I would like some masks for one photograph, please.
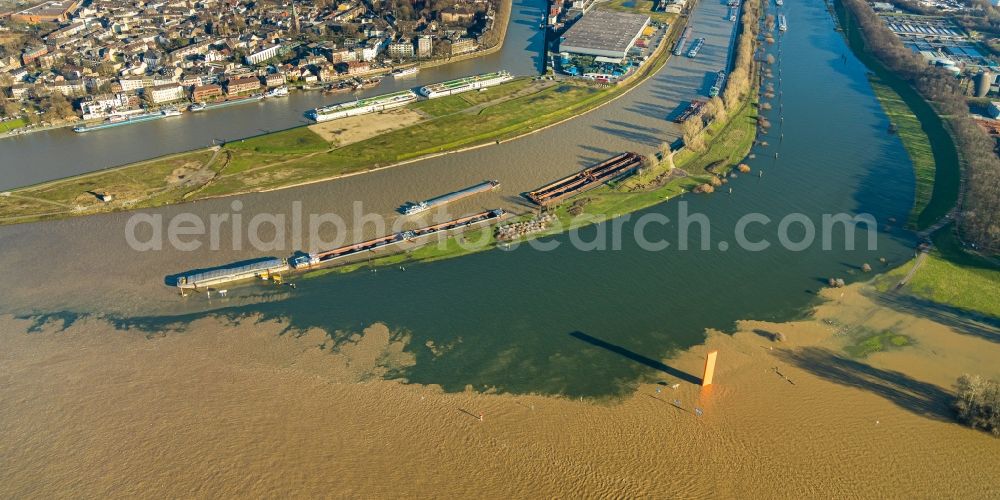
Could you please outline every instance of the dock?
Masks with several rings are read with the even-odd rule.
[[[608,181],[632,172],[642,164],[642,158],[639,154],[632,152],[626,152],[613,157],[595,166],[591,167],[530,192],[525,195],[529,200],[540,206],[548,206],[559,202],[576,194],[584,192]]]

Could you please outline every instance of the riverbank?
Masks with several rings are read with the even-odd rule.
[[[426,159],[440,154],[464,151],[474,147],[501,143],[536,132],[590,112],[620,97],[652,75],[665,64],[672,37],[666,37],[648,62],[628,81],[618,86],[604,88],[580,82],[564,82],[515,99],[506,99],[503,93],[524,83],[523,79],[495,87],[482,94],[496,101],[493,106],[482,106],[481,97],[458,95],[438,99],[455,101],[469,113],[454,113],[340,148],[332,147],[302,127],[226,144],[225,150],[233,159],[226,169],[209,172],[205,165],[196,166],[205,174],[196,177],[202,181],[174,185],[148,177],[130,175],[132,166],[14,190],[11,196],[0,198],[0,223],[16,223],[154,206],[259,191],[267,191],[334,179],[350,174],[403,164],[418,159]],[[115,196],[114,202],[86,203],[87,197],[80,198],[79,191],[106,192]],[[61,212],[51,211],[53,203],[73,207]],[[292,142],[297,144],[293,151],[286,146]],[[140,183],[132,179],[144,177]]]
[[[854,16],[840,0],[834,0],[832,10],[842,28],[844,36],[851,51],[874,75],[873,88],[890,118],[900,131],[902,141],[913,161],[917,183],[914,208],[908,221],[909,227],[922,231],[932,226],[955,208],[959,201],[962,183],[963,167],[950,126],[940,115],[931,103],[924,99],[914,87],[886,66],[867,50],[864,35]],[[930,174],[929,161],[921,145],[923,139],[929,145],[933,163],[933,182],[928,178]]]
[[[908,219],[908,225],[915,229],[924,229],[935,221],[929,219],[931,212],[926,219],[921,216],[931,202],[935,180],[936,166],[932,145],[922,127],[921,122],[902,98],[893,88],[885,84],[876,76],[872,76],[870,80],[873,90],[894,128],[891,132],[899,136],[913,164],[916,183],[914,206]]]
[[[710,331],[704,344],[662,359],[583,343],[598,363],[647,363],[650,375],[623,399],[599,400],[468,391],[451,393],[397,378],[416,362],[411,336],[376,323],[342,335],[345,340],[335,344],[323,330],[294,331],[281,321],[202,319],[181,328],[147,332],[119,329],[98,317],[82,317],[67,323],[54,319],[0,317],[5,353],[0,369],[11,380],[0,394],[0,421],[6,423],[0,490],[6,496],[112,495],[309,496],[337,493],[382,496],[419,495],[428,491],[521,498],[564,494],[642,497],[669,491],[686,496],[809,496],[819,491],[836,496],[994,496],[999,492],[990,472],[1000,465],[1000,440],[953,422],[948,406],[955,378],[966,371],[997,378],[997,344],[924,316],[904,315],[880,303],[869,286],[861,284],[827,291],[810,318],[788,323],[740,321],[733,336]],[[872,330],[913,337],[912,346],[870,352],[865,358],[854,358],[844,350]],[[703,389],[697,385],[707,351],[720,351],[714,385]],[[116,470],[114,477],[78,474],[97,464]],[[445,353],[451,346],[434,344],[430,348]]]

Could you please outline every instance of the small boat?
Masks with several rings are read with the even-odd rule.
[[[355,90],[354,85],[347,82],[341,82],[341,83],[327,87],[323,91],[324,94],[335,94],[349,92]]]
[[[403,78],[412,76],[416,75],[419,71],[419,67],[413,65],[413,67],[402,69],[393,70],[392,75],[395,78]]]
[[[287,97],[289,94],[288,88],[285,86],[280,86],[267,91],[263,97],[269,98],[274,97]]]
[[[379,85],[381,81],[381,77],[372,77],[363,79],[360,78],[356,79],[355,90],[361,90],[373,88]]]

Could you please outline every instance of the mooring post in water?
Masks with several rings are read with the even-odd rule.
[[[714,373],[718,352],[716,349],[707,354],[702,382],[701,386],[707,386],[711,385],[713,381]]]

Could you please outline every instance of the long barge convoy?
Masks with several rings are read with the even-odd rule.
[[[320,266],[341,259],[450,231],[459,230],[500,221],[507,215],[503,209],[493,209],[413,230],[400,232],[366,241],[312,254],[300,252],[288,259],[271,257],[204,270],[185,273],[177,276],[174,285],[183,292],[187,290],[208,290],[212,287],[228,283],[253,279],[266,279],[278,282],[283,272],[300,271]]]
[[[691,58],[695,58],[700,50],[703,46],[706,40],[704,37],[696,39],[687,54],[687,57]]]
[[[499,181],[493,180],[488,180],[473,186],[424,201],[413,203],[409,203],[401,207],[400,211],[405,215],[413,215],[427,211],[439,206],[459,200],[476,194],[493,190],[499,186]]]
[[[498,85],[513,79],[513,76],[507,71],[502,70],[473,76],[470,76],[424,86],[419,89],[420,93],[429,99],[447,96],[474,90],[481,89]]]
[[[204,288],[230,282],[256,278],[267,278],[290,269],[285,259],[270,257],[253,262],[234,266],[226,266],[182,275],[176,278],[176,286],[182,290]]]
[[[156,120],[169,117],[182,115],[180,111],[173,109],[163,110],[130,116],[120,115],[116,115],[109,118],[104,122],[92,125],[80,125],[73,128],[74,132],[81,133],[104,129],[126,125]]]
[[[641,165],[642,159],[638,153],[626,152],[615,156],[595,166],[587,168],[579,172],[542,187],[526,194],[527,198],[539,206],[548,206],[561,201],[569,197],[596,187],[608,181],[630,173]]]
[[[674,56],[680,56],[683,52],[688,40],[691,35],[693,30],[691,26],[687,26],[678,39],[675,44],[673,52]]]
[[[692,116],[696,115],[705,105],[707,101],[696,99],[691,101],[686,109],[682,112],[675,118],[672,120],[676,123],[682,123]]]
[[[715,81],[709,91],[709,97],[716,97],[722,92],[725,82],[727,76],[725,70],[721,70],[717,73]]]
[[[499,220],[503,218],[506,213],[501,209],[494,209],[418,229],[400,232],[358,243],[343,246],[330,250],[308,254],[301,254],[294,257],[289,261],[292,268],[296,270],[308,269],[326,264],[333,261],[418,239],[453,230],[466,228]]]
[[[391,109],[397,108],[417,100],[418,96],[411,89],[373,97],[360,99],[353,101],[316,108],[307,112],[307,116],[317,122],[322,122],[350,116],[354,116]]]

